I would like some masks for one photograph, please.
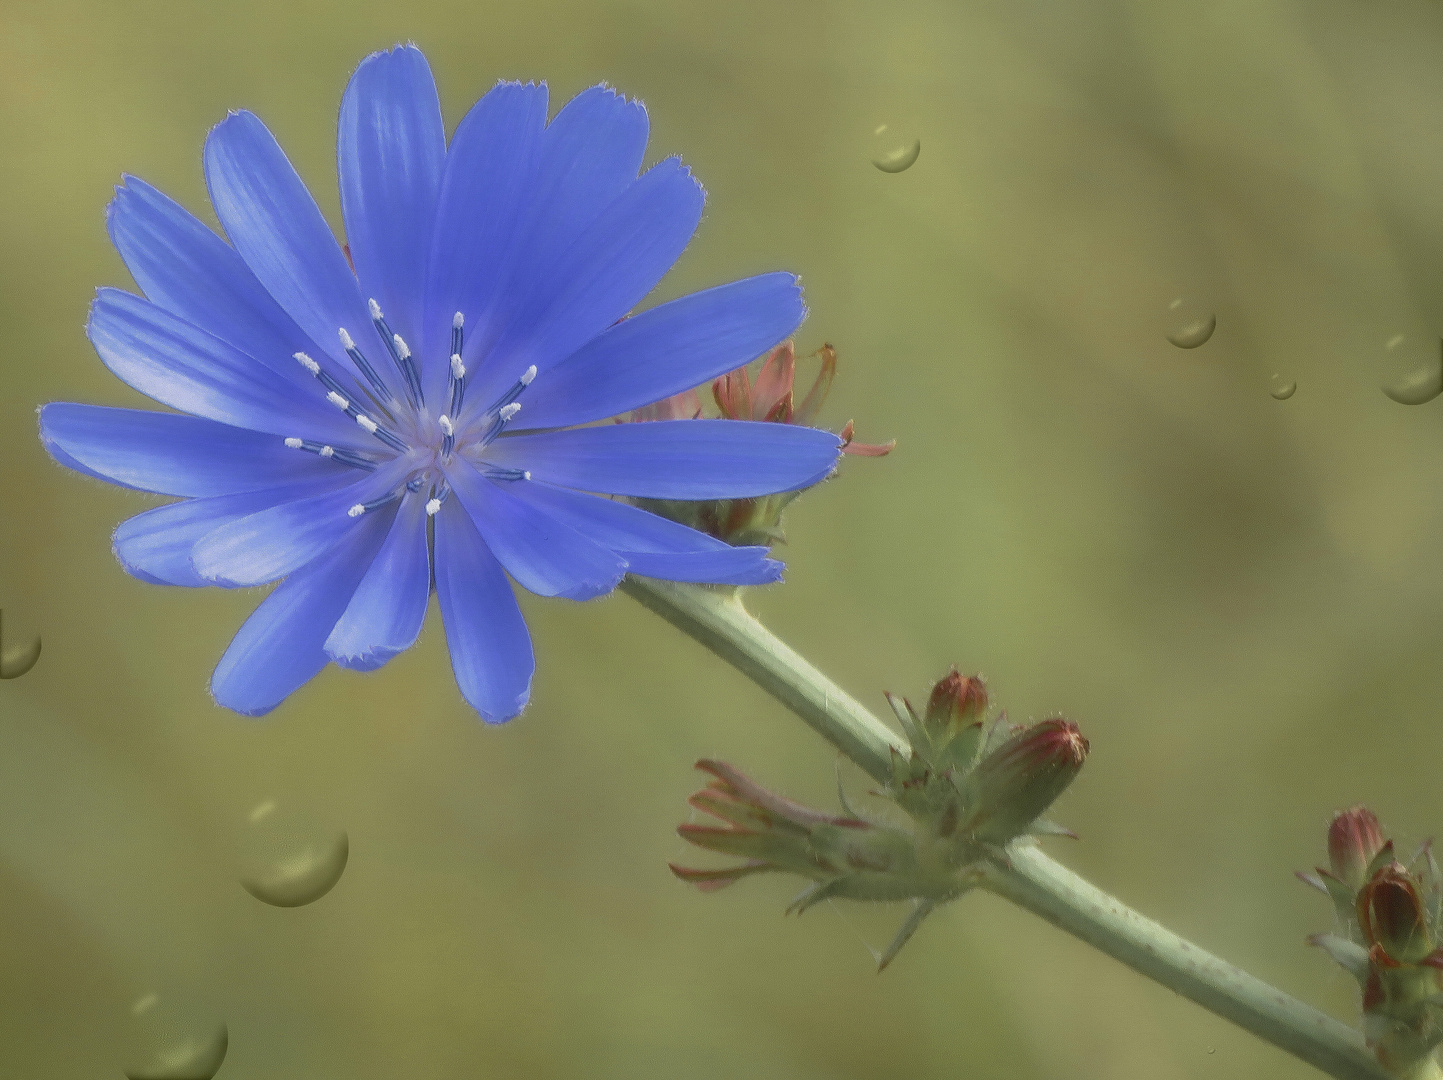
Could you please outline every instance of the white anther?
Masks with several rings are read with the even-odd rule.
[[[313,375],[319,374],[320,369],[319,364],[311,358],[304,352],[295,352],[292,357],[295,359]]]
[[[522,472],[522,479],[528,481],[532,479],[532,473],[528,470]]]
[[[442,504],[440,499],[433,497],[425,505],[425,510],[428,516],[434,516],[439,510]]]
[[[499,418],[503,421],[508,421],[522,410],[520,403],[510,403],[499,410]]]
[[[363,504],[355,504],[349,508],[347,512],[349,517],[354,518],[361,516],[367,511]]]
[[[452,354],[450,360],[450,364],[452,376],[455,380],[459,381],[465,377],[466,373],[466,368],[459,354]]]
[[[458,310],[453,317],[452,325],[454,329],[462,328],[464,321],[464,314]]]
[[[377,423],[364,414],[358,414],[355,419],[358,425],[370,434],[375,434],[378,429]]]
[[[323,445],[319,452],[319,455],[324,458],[329,458],[333,456],[335,452],[333,447],[329,445]]]
[[[375,299],[372,298],[368,300],[368,308],[371,318],[378,321],[384,318],[381,308]]]
[[[398,353],[402,360],[410,358],[411,352],[406,344],[399,334],[393,334],[393,341],[396,347]]]
[[[286,447],[293,449],[300,449],[304,442],[299,438],[290,437],[284,440]]]
[[[537,367],[533,364],[522,374],[519,380],[520,384],[524,387],[530,385],[537,375]]]
[[[339,408],[344,410],[349,408],[350,403],[345,397],[334,391],[329,391],[326,398]]]
[[[454,427],[449,417],[443,414],[438,417],[438,425],[445,436],[454,436]]]
[[[356,348],[355,343],[351,336],[345,328],[341,327],[338,332],[341,343],[344,349],[349,350]]]

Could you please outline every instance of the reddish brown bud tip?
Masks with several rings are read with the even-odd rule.
[[[926,718],[929,725],[946,725],[959,728],[980,720],[986,712],[989,700],[985,682],[981,676],[962,676],[954,665],[950,672],[935,685],[928,702]]]
[[[1329,827],[1327,844],[1330,862],[1334,875],[1354,890],[1361,889],[1366,880],[1369,865],[1385,844],[1379,822],[1374,813],[1361,805],[1335,815]]]
[[[1401,863],[1393,862],[1377,871],[1359,893],[1356,902],[1358,922],[1367,940],[1395,964],[1416,963],[1429,955],[1433,949],[1417,882]]]

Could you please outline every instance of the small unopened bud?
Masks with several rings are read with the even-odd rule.
[[[1327,844],[1331,868],[1335,877],[1354,890],[1361,889],[1367,880],[1369,865],[1385,844],[1379,822],[1373,812],[1362,806],[1356,806],[1349,810],[1338,813],[1330,824]]]
[[[962,676],[955,667],[935,685],[928,702],[925,717],[927,725],[932,734],[954,734],[970,724],[980,721],[988,708],[988,695],[985,682],[980,676]]]
[[[1044,721],[1014,735],[980,761],[972,777],[974,801],[963,829],[983,841],[1002,844],[1024,832],[1064,791],[1080,771],[1090,746],[1075,724],[1061,717]]]
[[[1418,963],[1434,950],[1417,881],[1401,864],[1394,862],[1377,871],[1363,887],[1357,898],[1357,916],[1366,940],[1379,948],[1393,965]]]

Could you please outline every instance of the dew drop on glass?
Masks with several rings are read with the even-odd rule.
[[[259,804],[250,812],[244,845],[246,864],[240,883],[251,895],[270,905],[287,908],[307,905],[325,896],[339,881],[346,867],[349,854],[348,835],[344,832],[330,827],[306,814],[284,809],[272,799]]]
[[[130,1044],[124,1075],[130,1080],[211,1080],[221,1068],[228,1050],[228,1032],[224,1023],[199,1018],[195,1010],[177,1006],[150,992],[131,1005]]]
[[[1270,381],[1270,392],[1272,397],[1278,400],[1286,400],[1292,397],[1297,389],[1297,383],[1278,374],[1274,374]]]
[[[885,123],[874,129],[873,140],[872,164],[881,171],[888,173],[900,173],[911,167],[917,160],[920,154],[920,139],[915,138],[909,139],[894,130]]]
[[[1381,387],[1384,394],[1392,400],[1405,405],[1418,405],[1433,400],[1443,391],[1443,346],[1429,346],[1425,352],[1406,336],[1399,334],[1389,339],[1385,346],[1386,361],[1389,368],[1398,373],[1387,379]]]
[[[1184,298],[1180,297],[1173,300],[1168,306],[1168,329],[1166,333],[1167,340],[1176,347],[1184,349],[1194,349],[1206,343],[1214,333],[1216,326],[1216,318],[1212,312],[1201,308]]]

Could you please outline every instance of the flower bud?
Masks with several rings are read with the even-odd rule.
[[[947,676],[937,682],[930,696],[925,715],[927,727],[934,738],[940,735],[953,736],[965,727],[981,720],[988,707],[988,695],[985,682],[980,676],[962,676],[954,666]]]
[[[1076,725],[1062,717],[1043,721],[1011,737],[981,760],[971,778],[973,801],[963,830],[986,842],[1002,844],[1022,833],[1050,806],[1080,772],[1090,746]]]
[[[1371,811],[1361,805],[1339,813],[1333,819],[1328,832],[1328,848],[1330,863],[1334,876],[1355,891],[1363,887],[1367,880],[1369,865],[1384,845],[1384,838],[1377,818]]]
[[[1379,869],[1360,891],[1357,898],[1357,915],[1359,924],[1368,943],[1380,949],[1391,966],[1418,963],[1434,950],[1418,885],[1412,875],[1400,863],[1394,862]]]

